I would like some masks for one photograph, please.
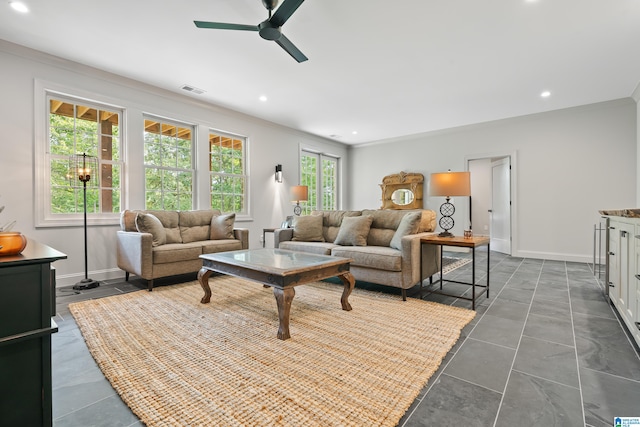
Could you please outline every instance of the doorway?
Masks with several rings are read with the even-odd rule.
[[[467,166],[471,174],[471,198],[469,218],[473,232],[478,235],[489,235],[491,240],[491,250],[511,255],[513,242],[512,229],[513,208],[512,199],[512,155],[496,155],[480,158],[471,158],[467,160]]]

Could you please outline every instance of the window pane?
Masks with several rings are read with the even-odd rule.
[[[168,122],[147,118],[145,122],[145,132],[144,136],[145,148],[145,173],[146,209],[188,210],[193,208],[193,128]]]
[[[245,212],[246,189],[245,152],[246,140],[236,137],[231,137],[214,133],[209,133],[211,184],[211,207],[226,212]]]
[[[87,213],[111,212],[118,212],[120,205],[121,159],[120,152],[119,123],[122,112],[115,110],[104,110],[88,105],[84,102],[76,103],[55,98],[49,98],[49,117],[48,121],[49,149],[48,162],[50,167],[51,204],[48,211],[53,214],[78,213],[84,211],[82,192],[76,184],[68,182],[69,168],[69,157],[76,154],[85,153],[98,159],[99,176],[92,177],[92,186],[87,192]],[[71,189],[71,184],[78,188]]]

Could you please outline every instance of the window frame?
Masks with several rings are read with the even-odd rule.
[[[189,171],[191,175],[191,205],[188,210],[193,210],[196,204],[197,188],[197,167],[196,169],[197,162],[196,153],[197,145],[196,141],[198,129],[196,124],[183,121],[176,119],[168,118],[148,113],[144,113],[142,117],[143,137],[142,135],[143,152],[146,150],[146,142],[144,134],[146,132],[145,125],[146,120],[156,121],[162,124],[172,125],[172,126],[189,128],[191,132],[190,146],[191,151]],[[188,170],[175,167],[151,165],[146,163],[143,153],[142,161],[143,172],[142,176],[143,194],[143,203],[146,209],[166,209],[164,206],[160,207],[147,207],[147,185],[146,174],[147,170],[152,168],[157,170],[181,172],[185,172]],[[168,210],[185,210],[173,207]]]
[[[323,183],[324,176],[323,173],[323,160],[330,160],[335,162],[335,205],[334,210],[339,210],[341,206],[340,190],[341,186],[341,157],[333,154],[302,147],[300,150],[299,171],[299,177],[301,185],[306,185],[303,177],[304,173],[303,168],[303,156],[314,157],[317,159],[317,164],[315,180],[316,180],[316,189],[309,189],[310,194],[315,190],[316,198],[316,205],[312,206],[307,202],[302,206],[302,214],[309,214],[314,210],[325,210],[322,203],[324,198]]]
[[[34,87],[34,140],[34,162],[35,166],[34,197],[34,219],[36,228],[45,227],[53,227],[76,226],[84,223],[84,212],[61,214],[54,214],[51,210],[51,171],[50,166],[51,154],[49,148],[49,125],[50,99],[55,98],[75,104],[84,104],[95,108],[113,111],[117,111],[120,115],[119,123],[120,143],[119,151],[120,157],[120,207],[122,211],[127,198],[126,191],[127,187],[126,136],[126,125],[127,109],[113,100],[90,93],[35,78]],[[120,212],[101,212],[97,213],[87,212],[87,225],[110,225],[119,224]]]
[[[250,177],[248,164],[249,160],[249,145],[250,147],[249,137],[243,135],[208,127],[207,132],[207,180],[208,208],[213,209],[212,204],[212,192],[211,184],[214,174],[225,176],[239,176],[244,179],[243,208],[242,212],[236,212],[236,221],[251,220],[250,209]],[[242,154],[242,175],[225,173],[223,174],[211,171],[211,160],[210,139],[212,133],[218,136],[241,140],[243,145]],[[232,213],[224,211],[222,213]]]

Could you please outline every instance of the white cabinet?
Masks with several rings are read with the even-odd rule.
[[[609,233],[609,252],[608,256],[609,272],[609,296],[634,339],[640,346],[640,315],[639,311],[640,305],[640,218],[610,217],[608,235]]]

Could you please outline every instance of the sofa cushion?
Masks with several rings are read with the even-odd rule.
[[[179,211],[179,226],[183,244],[197,241],[210,240],[210,228],[212,216],[221,214],[219,210],[194,210],[192,211]]]
[[[322,233],[325,242],[334,242],[340,229],[341,224],[344,217],[361,216],[361,211],[350,211],[330,210],[325,211],[312,211],[311,215],[321,215],[323,218]]]
[[[142,212],[150,213],[156,216],[160,221],[165,228],[166,236],[166,243],[182,243],[182,238],[180,234],[179,223],[179,216],[178,211],[150,210]]]
[[[229,214],[213,216],[211,219],[210,236],[210,240],[234,239],[234,232],[233,232],[235,220],[235,213],[231,213]]]
[[[363,215],[369,215],[373,216],[373,220],[370,232],[367,239],[367,245],[374,246],[384,246],[389,247],[392,239],[403,217],[411,211],[395,210],[363,210]]]
[[[184,261],[190,261],[198,258],[202,253],[202,242],[192,242],[190,243],[176,243],[163,245],[153,248],[153,264],[163,264]]]
[[[309,253],[321,255],[330,255],[332,248],[336,247],[336,245],[332,243],[326,242],[312,242],[284,241],[279,244],[279,249],[291,250],[296,251]]]
[[[391,241],[389,246],[398,250],[402,250],[401,241],[404,236],[416,233],[420,224],[420,221],[422,216],[422,212],[412,212],[405,215],[402,219]]]
[[[136,215],[136,228],[139,233],[150,233],[152,236],[152,246],[154,247],[166,244],[166,234],[165,229],[159,219],[155,215],[141,212]]]
[[[232,239],[220,239],[218,240],[209,240],[201,242],[202,246],[202,254],[221,252],[227,251],[242,250],[242,244],[240,240]]]
[[[323,242],[324,238],[322,232],[323,217],[319,215],[311,215],[307,216],[298,216],[294,217],[292,222],[293,232],[293,241],[318,242]]]
[[[348,247],[342,246],[336,246],[331,251],[331,255],[353,259],[352,265],[357,266],[397,272],[402,271],[402,260],[401,251],[389,247],[371,246],[362,247],[360,246],[352,246]]]
[[[339,231],[334,243],[338,245],[365,246],[367,245],[367,239],[373,219],[369,214],[365,216],[353,217],[344,217]]]

